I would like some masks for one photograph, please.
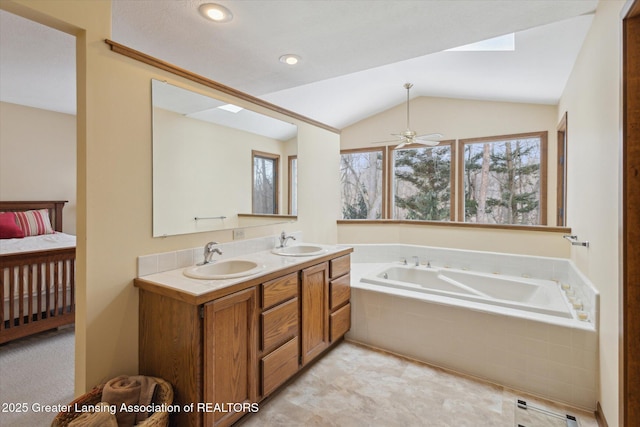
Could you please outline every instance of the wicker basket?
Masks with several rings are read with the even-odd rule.
[[[85,394],[79,397],[70,404],[71,412],[61,412],[53,419],[51,427],[66,427],[73,420],[83,413],[73,411],[76,406],[87,405],[95,405],[101,402],[102,391],[105,384],[102,384]],[[168,406],[172,404],[173,400],[173,390],[171,384],[160,378],[153,377],[157,383],[153,403],[159,405],[164,404]],[[165,427],[169,425],[169,412],[154,412],[151,416],[142,422],[136,425],[136,427]]]

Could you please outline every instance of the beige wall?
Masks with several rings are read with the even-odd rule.
[[[78,235],[76,361],[76,392],[80,393],[100,382],[119,374],[137,373],[138,337],[138,294],[132,281],[136,274],[136,256],[203,245],[210,240],[224,242],[232,239],[231,231],[212,232],[155,239],[151,237],[152,223],[152,199],[150,78],[156,78],[204,93],[212,91],[110,51],[103,39],[110,37],[111,1],[62,0],[54,2],[47,0],[3,0],[0,4],[2,8],[77,35],[78,85]],[[339,150],[339,135],[293,120],[299,128],[299,178],[300,184],[299,221],[291,224],[247,229],[246,238],[275,234],[283,229],[290,231],[301,230],[307,239],[331,244],[336,242],[335,213],[339,207],[335,192],[337,175],[323,161],[337,161]],[[215,94],[243,107],[248,104],[221,94]],[[313,190],[305,192],[304,187],[313,185]]]
[[[0,177],[0,200],[67,200],[64,210],[63,231],[70,234],[76,234],[76,116],[8,103],[0,102]]]
[[[547,131],[549,149],[547,183],[548,190],[547,210],[548,224],[555,225],[556,196],[556,130],[558,122],[557,106],[546,105],[425,97],[419,97],[410,101],[412,127],[419,133],[441,132],[446,140],[450,140],[541,131]],[[558,232],[542,232],[510,231],[424,225],[350,225],[342,224],[338,227],[340,243],[353,243],[398,242],[478,250],[537,255],[569,257],[569,245]],[[406,104],[401,104],[391,109],[361,121],[343,130],[340,148],[347,149],[373,146],[370,142],[391,139],[390,134],[403,130],[406,122]]]
[[[568,112],[568,201],[567,220],[573,231],[579,238],[590,242],[590,248],[574,247],[570,255],[581,271],[586,274],[600,291],[600,388],[599,399],[609,426],[619,425],[619,379],[618,375],[619,365],[619,266],[621,261],[619,253],[620,201],[620,108],[621,20],[620,13],[625,1],[604,1],[599,3],[596,15],[559,104],[559,115]]]

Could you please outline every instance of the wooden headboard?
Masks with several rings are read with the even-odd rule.
[[[11,212],[44,209],[48,209],[53,229],[62,233],[63,217],[63,207],[69,201],[0,201],[0,211],[2,212],[13,211]]]

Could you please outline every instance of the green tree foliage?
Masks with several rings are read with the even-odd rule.
[[[396,151],[394,164],[395,186],[394,200],[395,204],[395,217],[401,219],[430,220],[441,221],[450,219],[451,151],[449,146],[429,148],[415,148]]]

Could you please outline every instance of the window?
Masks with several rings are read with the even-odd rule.
[[[438,221],[455,221],[482,224],[523,225],[546,225],[547,171],[547,132],[534,132],[523,134],[507,135],[440,142],[438,146],[407,145],[399,149],[394,148],[341,150],[340,171],[341,175],[342,219],[380,219]],[[388,165],[385,160],[387,151],[389,155]]]
[[[384,170],[385,158],[384,149],[345,150],[341,152],[340,170],[341,188],[341,218],[346,219],[378,219],[384,217]]]
[[[459,173],[461,174],[459,179],[463,186],[463,202],[460,207],[459,220],[464,222],[496,224],[545,225],[546,219],[546,132],[476,139],[460,140],[461,150]]]
[[[453,197],[453,169],[454,147],[453,142],[443,142],[435,147],[427,147],[418,145],[408,146],[399,150],[393,150],[392,193],[392,219],[400,219],[442,221],[453,220],[453,210],[451,205]]]
[[[257,214],[278,214],[278,181],[279,159],[278,155],[256,151],[252,151],[252,158],[253,170],[252,213]]]

